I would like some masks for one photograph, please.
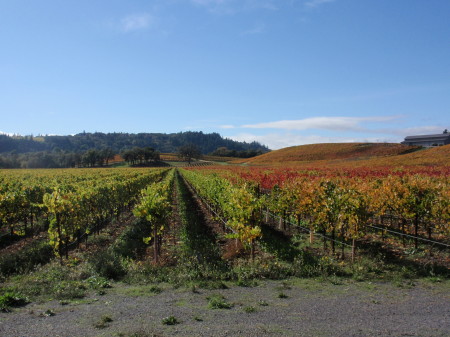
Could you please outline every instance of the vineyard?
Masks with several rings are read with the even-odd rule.
[[[37,298],[46,294],[43,290],[31,291],[27,284],[29,277],[45,279],[53,268],[63,268],[63,272],[48,291],[62,299],[81,296],[92,287],[107,286],[112,279],[130,282],[168,282],[177,284],[233,281],[246,286],[260,278],[315,277],[346,276],[360,279],[375,278],[394,270],[393,275],[448,277],[450,238],[449,167],[322,169],[221,166],[183,168],[135,168],[48,170],[4,170],[0,177],[0,258],[1,296]],[[2,310],[8,310],[14,302],[2,303]],[[23,280],[16,284],[13,275],[23,275]]]
[[[422,149],[399,144],[363,143],[332,143],[330,144],[316,144],[297,146],[285,148],[267,153],[263,155],[252,158],[233,161],[236,163],[243,163],[251,165],[290,166],[294,166],[304,168],[321,168],[325,167],[340,168],[389,167],[393,168],[400,167],[415,167],[419,166],[438,167],[448,167],[448,159],[450,155],[450,145],[426,149]]]
[[[342,247],[342,257],[344,257],[344,246],[351,247],[353,259],[357,240],[378,237],[384,242],[387,233],[397,236],[405,247],[405,237],[414,241],[414,248],[418,249],[419,242],[429,244],[428,248],[446,249],[450,248],[449,182],[447,172],[438,171],[418,172],[380,170],[370,171],[365,170],[341,172],[321,171],[312,171],[245,169],[226,170],[216,169],[190,170],[184,173],[190,182],[198,192],[227,222],[230,229],[241,241],[250,245],[261,235],[259,223],[277,219],[279,230],[286,230],[287,225],[310,234],[310,243],[315,235],[322,237],[325,250],[329,241],[331,248],[331,254],[336,255],[336,243]]]

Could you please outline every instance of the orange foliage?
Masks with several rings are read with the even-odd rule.
[[[425,149],[398,144],[372,143],[331,143],[329,144],[316,144],[290,147],[270,152],[257,157],[235,161],[232,163],[245,163],[249,165],[265,165],[276,166],[281,165],[285,166],[306,167],[310,168],[317,167],[384,167],[415,166],[448,166],[448,160],[450,157],[450,145],[443,146],[435,148]]]

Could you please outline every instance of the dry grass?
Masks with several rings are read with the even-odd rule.
[[[425,149],[398,144],[372,143],[332,143],[328,144],[316,144],[290,147],[270,152],[260,156],[249,159],[237,160],[232,163],[245,163],[251,165],[273,165],[306,166],[310,167],[315,166],[323,167],[327,166],[340,167],[350,166],[355,167],[369,167],[418,166],[446,166],[450,157],[450,145],[435,148]]]

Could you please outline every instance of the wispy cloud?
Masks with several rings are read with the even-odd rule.
[[[341,143],[364,142],[397,142],[401,139],[396,138],[364,137],[330,137],[318,135],[302,135],[286,132],[288,133],[273,133],[262,135],[257,135],[250,133],[243,133],[227,137],[233,139],[233,140],[251,142],[256,141],[268,146],[269,148],[274,150],[287,147],[307,144],[328,143]]]
[[[197,6],[203,7],[207,9],[209,11],[213,13],[224,14],[232,14],[236,12],[237,11],[237,7],[233,0],[190,0],[190,2]]]
[[[189,0],[192,4],[206,8],[211,12],[215,13],[224,14],[235,14],[233,13],[249,10],[255,10],[259,9],[270,10],[277,10],[278,8],[274,0]]]
[[[232,125],[222,125],[220,126],[219,127],[219,128],[224,129],[232,129],[236,127]]]
[[[380,131],[384,133],[389,134],[398,135],[403,137],[406,136],[419,135],[438,134],[443,132],[445,128],[441,126],[421,126],[419,127],[400,128],[396,129],[381,129]]]
[[[229,0],[191,0],[194,4],[203,5],[203,6],[210,5],[216,5],[228,3],[231,1]]]
[[[242,35],[254,35],[263,33],[265,30],[265,25],[263,24],[257,24],[252,28],[246,31],[242,32],[241,36]]]
[[[153,18],[150,14],[146,13],[138,13],[140,14],[135,14],[129,15],[125,17],[121,20],[121,27],[124,32],[130,32],[147,29],[150,27],[153,22]]]
[[[309,8],[315,8],[328,3],[334,2],[337,0],[310,0],[306,2],[305,1],[305,6]]]
[[[385,122],[394,120],[400,117],[397,116],[385,116],[381,117],[318,117],[295,120],[285,120],[263,123],[243,125],[241,126],[242,128],[267,129],[301,130],[316,129],[338,131],[363,131],[368,130],[361,125],[366,122]]]
[[[266,145],[273,149],[277,149],[291,146],[320,143],[374,142],[379,143],[383,142],[396,143],[403,141],[405,136],[417,135],[436,134],[442,133],[446,127],[450,129],[449,125],[445,126],[427,125],[415,127],[406,127],[402,125],[406,122],[404,116],[383,116],[379,117],[324,117],[310,118],[299,120],[286,120],[264,123],[245,125],[234,127],[230,125],[227,129],[233,129],[237,130],[245,128],[252,129],[259,129],[253,133],[252,131],[242,132],[227,137],[236,140],[249,142],[256,141]],[[266,129],[275,129],[261,134]]]

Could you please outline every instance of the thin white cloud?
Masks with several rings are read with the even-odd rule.
[[[251,124],[241,126],[242,128],[265,129],[303,130],[314,129],[340,131],[365,131],[366,129],[361,124],[365,122],[385,122],[397,119],[399,117],[393,116],[388,116],[384,117],[318,117],[295,120],[284,120],[265,123]]]
[[[121,27],[124,32],[130,32],[147,29],[150,27],[153,22],[153,19],[151,15],[147,13],[138,13],[140,14],[135,14],[129,15],[125,17],[121,20]]]
[[[234,0],[190,0],[193,4],[197,6],[206,8],[209,11],[213,13],[220,14],[232,14],[236,12],[237,8],[235,4],[233,4]]]
[[[264,9],[268,10],[275,11],[279,9],[278,7],[273,0],[265,0],[267,1],[259,0],[247,0],[245,3],[247,9]]]
[[[227,137],[234,140],[239,141],[251,142],[256,141],[262,144],[267,145],[270,149],[274,150],[292,146],[322,143],[342,143],[365,142],[398,142],[403,139],[394,138],[366,137],[329,137],[317,135],[302,135],[291,133],[272,133],[264,135],[257,135],[249,133],[243,133]]]
[[[193,3],[198,5],[205,6],[214,5],[218,5],[230,2],[230,0],[191,0]]]
[[[211,12],[221,14],[234,14],[242,11],[263,9],[264,10],[277,10],[278,8],[275,4],[275,0],[188,0],[193,4],[197,6],[207,8]]]
[[[434,134],[438,134],[443,133],[443,132],[446,128],[447,127],[437,126],[423,126],[419,127],[415,127],[405,128],[393,129],[395,130],[386,129],[382,130],[383,132],[384,133],[388,133],[397,135],[402,136],[425,135]]]
[[[219,128],[224,129],[232,129],[236,127],[232,125],[222,125],[220,126],[219,127]]]
[[[337,0],[310,0],[305,3],[305,6],[309,8],[315,8],[328,3],[334,2]]]
[[[248,30],[243,32],[241,35],[251,35],[260,34],[264,32],[265,30],[265,25],[263,24],[257,24],[252,28]]]

